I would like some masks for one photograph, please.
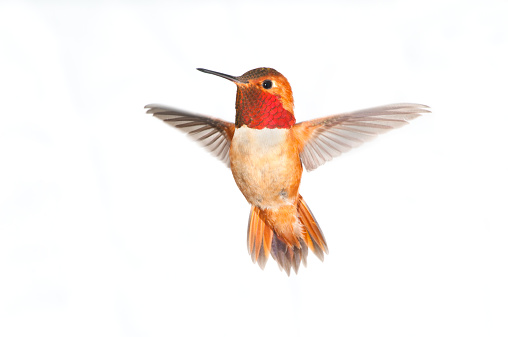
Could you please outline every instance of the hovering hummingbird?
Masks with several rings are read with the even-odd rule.
[[[407,121],[417,117],[422,113],[430,112],[426,105],[398,103],[296,123],[292,91],[289,83],[283,75],[271,68],[259,68],[251,70],[240,76],[233,76],[205,69],[199,68],[197,70],[230,80],[237,85],[235,124],[226,121],[156,104],[146,105],[147,112],[186,133],[200,143],[230,167],[237,185],[251,206],[248,228],[247,246],[253,262],[258,264],[263,269],[270,254],[289,276],[292,267],[297,274],[301,261],[305,266],[309,247],[321,261],[328,249],[324,236],[315,218],[299,192],[299,188],[303,167],[310,171],[380,133],[405,125]]]

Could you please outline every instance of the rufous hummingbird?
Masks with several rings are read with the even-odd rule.
[[[232,76],[198,67],[199,71],[219,76],[234,82],[237,86],[235,123],[155,104],[146,105],[147,112],[186,133],[200,143],[230,167],[237,185],[251,206],[248,228],[247,246],[253,262],[258,264],[263,269],[270,254],[289,276],[292,267],[296,273],[302,260],[305,266],[309,247],[321,261],[328,252],[327,244],[318,223],[299,192],[303,166],[310,171],[380,133],[405,125],[407,121],[417,117],[422,113],[430,112],[426,105],[400,103],[329,116],[299,123],[295,122],[293,97],[290,85],[283,75],[271,68],[259,68],[251,70],[240,76]]]

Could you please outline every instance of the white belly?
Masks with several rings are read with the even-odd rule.
[[[232,146],[242,154],[245,155],[253,155],[268,156],[278,152],[286,140],[289,130],[287,129],[269,129],[267,128],[259,130],[250,128],[244,125],[240,128],[236,129],[232,141]]]

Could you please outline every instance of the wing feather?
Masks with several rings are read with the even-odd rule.
[[[422,113],[430,112],[429,107],[424,105],[407,103],[399,103],[366,109],[348,113],[334,115],[299,123],[294,126],[295,134],[299,142],[300,158],[308,171],[315,169],[326,162],[380,134],[407,124],[411,120],[417,117]]]
[[[227,122],[219,119],[197,114],[191,113],[177,109],[157,104],[150,104],[145,106],[148,113],[162,120],[166,123],[177,128],[188,135],[216,156],[230,168],[229,151],[230,145],[234,134],[235,128],[233,123]]]

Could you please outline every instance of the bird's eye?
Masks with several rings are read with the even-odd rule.
[[[272,86],[272,81],[270,80],[264,80],[262,84],[263,88],[268,89],[270,89]]]

